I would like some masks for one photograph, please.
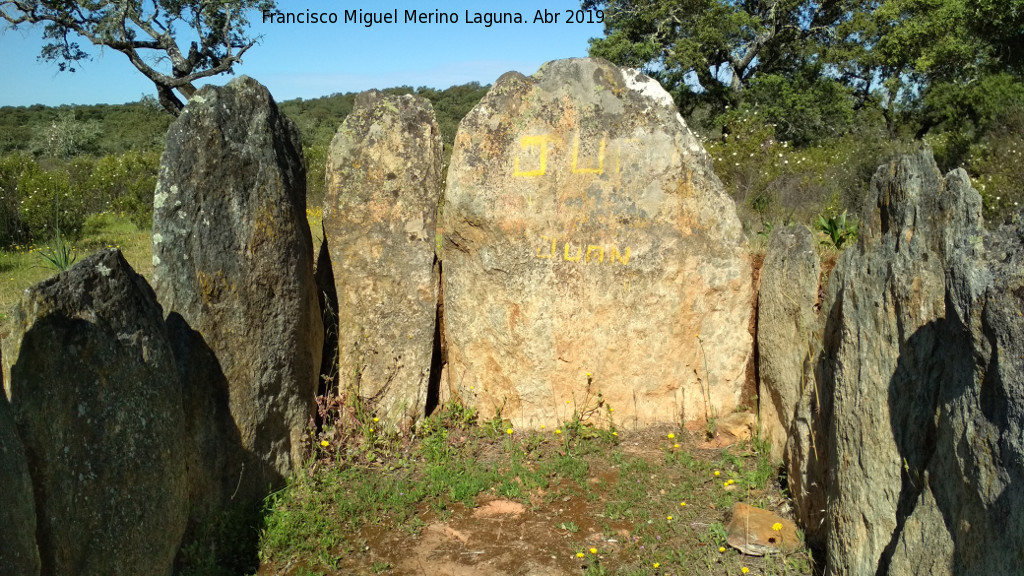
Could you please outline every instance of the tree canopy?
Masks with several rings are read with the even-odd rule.
[[[799,144],[848,132],[855,114],[867,108],[881,112],[893,134],[901,126],[921,136],[935,127],[984,129],[1009,108],[1019,107],[1024,99],[1024,0],[582,0],[583,7],[604,9],[606,36],[591,40],[591,55],[645,70],[669,88],[685,115],[703,105],[726,128],[730,109],[759,107],[783,138]]]
[[[193,81],[228,72],[259,39],[247,35],[248,11],[272,9],[276,3],[272,0],[1,0],[0,16],[12,26],[42,24],[48,43],[42,49],[40,57],[57,63],[61,71],[74,71],[77,62],[90,57],[79,42],[82,38],[94,45],[110,48],[126,55],[131,64],[155,84],[160,104],[173,115],[178,115],[184,106],[175,91],[187,100],[196,90]]]

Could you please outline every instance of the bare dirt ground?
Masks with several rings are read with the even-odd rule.
[[[751,445],[720,434],[708,441],[703,431],[675,431],[676,440],[666,440],[671,428],[632,432],[622,431],[619,445],[586,455],[588,466],[584,482],[556,475],[547,487],[535,487],[518,498],[505,498],[493,488],[478,494],[473,507],[458,503],[437,511],[426,501],[416,505],[416,513],[399,525],[386,522],[364,524],[347,537],[348,546],[337,550],[335,567],[310,569],[301,559],[263,563],[258,576],[356,575],[373,574],[451,576],[555,576],[615,574],[664,576],[674,574],[745,574],[798,574],[811,573],[806,548],[786,558],[758,558],[741,554],[726,544],[722,528],[732,503],[742,500],[784,514],[790,510],[775,481],[758,488],[743,479],[754,456]],[[501,462],[502,445],[486,447],[480,462]],[[727,478],[740,478],[737,484],[726,486]]]

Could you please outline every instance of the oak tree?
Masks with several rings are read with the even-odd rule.
[[[124,54],[135,67],[155,84],[160,104],[173,115],[178,115],[184,106],[179,94],[187,100],[196,90],[194,82],[200,79],[231,72],[233,67],[258,40],[248,34],[248,13],[252,10],[270,10],[276,3],[272,0],[0,0],[0,16],[13,27],[24,25],[42,25],[47,43],[41,50],[40,58],[56,62],[61,70],[74,71],[77,62],[90,57],[81,43],[82,38],[93,45],[109,48]]]

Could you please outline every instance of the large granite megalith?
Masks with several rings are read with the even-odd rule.
[[[211,397],[226,399],[245,457],[237,466],[228,459],[227,470],[201,472],[236,487],[231,495],[242,501],[258,501],[303,461],[306,429],[312,416],[324,336],[313,273],[313,247],[305,209],[305,169],[298,130],[278,109],[267,89],[253,79],[242,76],[222,87],[206,86],[198,91],[169,130],[154,199],[153,243],[154,287],[168,317],[177,354],[193,361],[180,364],[187,389],[193,386],[191,405],[204,403],[196,386],[207,386]],[[229,431],[211,431],[208,422],[199,422],[192,433],[200,451],[216,454],[225,452],[203,443],[222,441]],[[206,406],[189,410],[198,414],[216,414],[217,401],[206,401]]]
[[[188,501],[181,389],[160,306],[147,282],[130,268],[119,251],[107,250],[86,258],[68,271],[25,291],[15,313],[15,326],[3,349],[10,403],[34,488],[38,545],[42,574],[73,574],[77,576],[121,574],[164,576],[169,573],[187,523]],[[4,485],[3,491],[18,490],[18,485]]]
[[[353,109],[332,141],[327,165],[327,192],[324,216],[338,298],[340,387],[355,390],[366,407],[391,424],[406,424],[424,415],[438,306],[438,267],[435,261],[435,223],[442,182],[442,141],[430,101],[413,95],[392,96],[372,91],[358,95]]]
[[[729,412],[738,404],[753,345],[750,333],[752,294],[750,266],[735,206],[712,171],[710,159],[677,112],[671,97],[655,80],[601,60],[577,59],[546,63],[533,77],[506,73],[460,124],[448,175],[444,209],[444,291],[449,365],[453,394],[478,407],[484,416],[498,411],[518,424],[536,426],[567,420],[601,392],[620,424],[694,421]]]
[[[982,228],[981,199],[961,169],[942,177],[928,149],[881,167],[874,177],[857,246],[845,252],[833,272],[826,292],[813,364],[814,395],[806,395],[797,419],[816,431],[817,443],[790,454],[807,463],[800,473],[803,489],[793,491],[797,505],[821,518],[805,527],[810,531],[824,531],[827,571],[836,575],[1017,574],[1024,559],[1019,540],[1024,528],[1024,289],[1024,229],[1019,222],[990,233]],[[824,491],[826,502],[807,505]]]

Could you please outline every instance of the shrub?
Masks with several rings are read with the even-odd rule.
[[[21,197],[18,192],[18,180],[26,170],[39,168],[28,154],[14,154],[0,157],[0,246],[6,246],[27,241],[29,237],[28,228],[22,220],[20,211]]]
[[[20,197],[20,217],[27,229],[30,237],[36,239],[46,239],[56,237],[59,231],[62,236],[75,237],[80,231],[86,218],[80,202],[71,192],[70,180],[67,171],[44,171],[33,165],[22,173],[17,182],[17,186]]]
[[[720,140],[709,142],[706,147],[714,163],[714,170],[735,200],[744,228],[749,232],[767,232],[777,223],[803,222],[812,225],[818,216],[835,217],[845,210],[859,215],[871,177],[879,165],[887,161],[906,145],[885,138],[877,122],[867,121],[842,137],[821,141],[812,146],[798,147],[777,138],[776,126],[756,110],[748,110],[731,114],[730,131]]]
[[[1024,153],[1024,110],[1020,110],[1013,116],[1007,118],[1006,123],[990,133],[986,139],[972,147],[967,166],[968,171],[972,177],[972,184],[982,196],[985,217],[988,222],[996,224],[1008,221],[1020,213],[1021,207],[1024,202]]]
[[[326,164],[328,152],[328,145],[312,145],[304,148],[307,178],[307,194],[306,201],[308,209],[323,208],[326,194]]]
[[[159,168],[159,154],[153,151],[145,152],[128,151],[120,155],[108,155],[99,160],[80,193],[85,213],[116,212],[125,215],[139,228],[149,228],[152,222],[152,206]]]

